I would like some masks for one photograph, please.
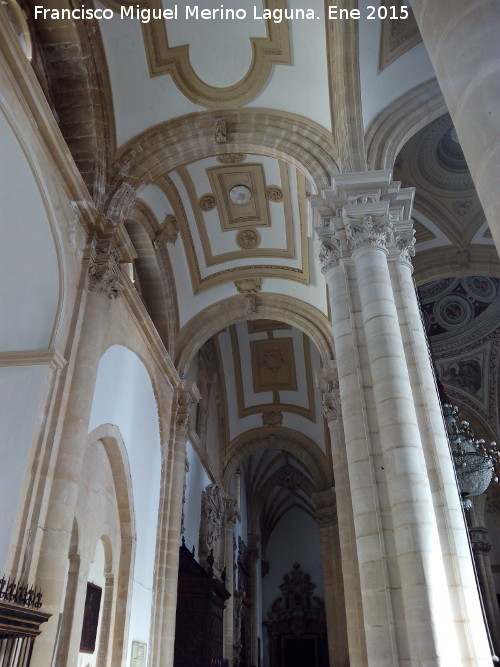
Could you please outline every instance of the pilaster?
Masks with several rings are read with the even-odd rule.
[[[39,553],[29,555],[36,568],[35,579],[44,592],[44,600],[47,611],[53,615],[34,647],[33,662],[41,667],[48,667],[51,663],[61,602],[64,594],[65,580],[73,522],[80,483],[80,477],[85,451],[85,443],[99,361],[102,351],[107,319],[113,300],[119,297],[122,291],[118,253],[112,239],[96,239],[91,244],[87,261],[84,265],[86,290],[81,309],[81,324],[74,359],[71,365],[72,374],[68,391],[68,400],[57,455],[48,505],[41,538],[34,543],[39,546]]]
[[[200,394],[195,384],[182,380],[175,390],[170,408],[170,422],[168,430],[168,440],[162,447],[162,467],[158,529],[155,564],[151,640],[150,663],[151,667],[169,667],[173,666],[175,635],[175,628],[180,537],[182,519],[183,491],[185,468],[186,444],[189,436],[191,405],[199,400]]]

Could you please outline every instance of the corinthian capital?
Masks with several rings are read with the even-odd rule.
[[[331,269],[339,265],[341,255],[339,247],[335,241],[331,242],[325,240],[321,242],[318,256],[320,264],[321,272],[324,274]]]
[[[361,248],[370,246],[386,248],[387,244],[390,239],[393,223],[388,216],[375,216],[367,214],[360,219],[355,219],[345,218],[345,224],[346,238],[348,246],[353,252]]]
[[[119,266],[119,254],[113,241],[109,239],[99,239],[95,243],[91,253],[88,271],[88,275],[87,288],[89,292],[105,295],[110,299],[119,297],[124,288],[121,278]]]

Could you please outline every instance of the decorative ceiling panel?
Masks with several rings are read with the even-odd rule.
[[[213,286],[249,277],[263,278],[268,277],[289,279],[309,285],[309,241],[307,234],[306,179],[292,166],[270,157],[262,157],[260,162],[247,163],[238,157],[238,163],[218,166],[215,157],[180,168],[159,178],[155,183],[166,195],[172,207],[186,255],[194,294]],[[251,194],[250,200],[241,204],[231,200],[230,193],[235,186],[248,188]],[[265,263],[267,258],[274,258],[273,264]],[[268,183],[265,177],[269,175],[274,180]],[[219,267],[215,272],[212,267]]]
[[[295,358],[292,338],[282,338],[272,340],[250,341],[254,393],[284,390],[297,391],[297,381],[295,369]]]
[[[226,231],[243,228],[249,226],[270,226],[271,223],[266,195],[265,178],[262,163],[246,163],[238,166],[231,166],[213,167],[206,170],[210,181],[218,210],[222,231]]]

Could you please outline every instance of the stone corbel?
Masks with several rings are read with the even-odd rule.
[[[338,521],[336,495],[334,487],[321,491],[317,492],[312,495],[312,499],[316,507],[316,518],[319,528],[330,526],[337,525]]]
[[[174,421],[176,435],[186,439],[189,433],[191,412],[191,407],[193,403],[197,403],[200,399],[201,395],[195,383],[189,382],[183,380],[177,388],[172,407],[175,414]]]
[[[89,292],[103,295],[111,300],[119,297],[124,289],[119,264],[120,260],[118,251],[113,239],[98,239],[93,242],[90,255],[87,282],[87,288]]]

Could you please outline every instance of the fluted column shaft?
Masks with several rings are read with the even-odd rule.
[[[500,4],[494,0],[412,0],[411,4],[447,106],[453,121],[497,247],[500,253],[500,226],[498,218],[500,207],[500,116],[498,112],[500,101],[500,51],[498,47],[498,27],[500,23]]]

